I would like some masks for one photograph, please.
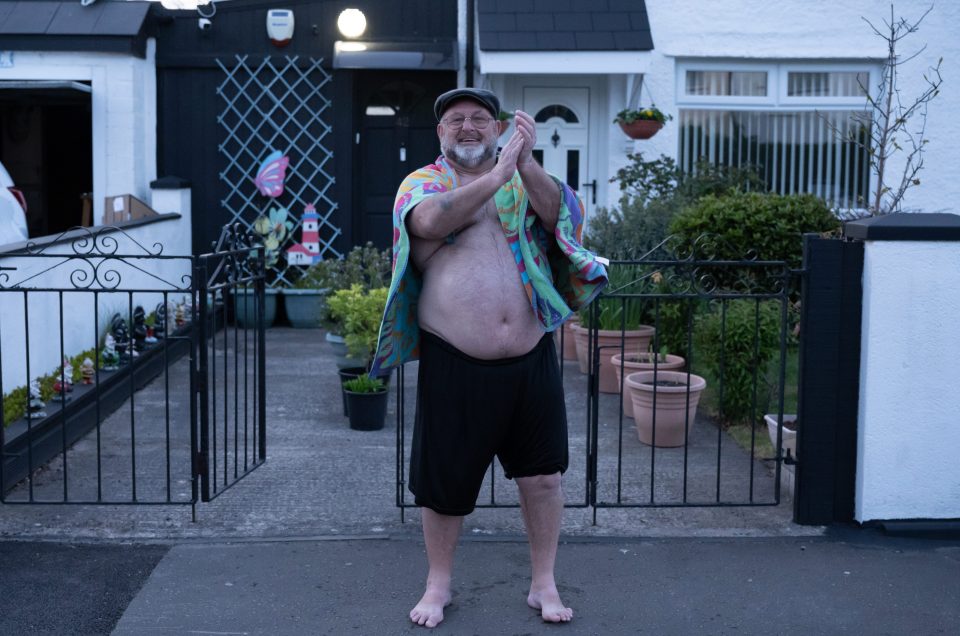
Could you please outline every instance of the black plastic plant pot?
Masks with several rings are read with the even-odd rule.
[[[340,377],[341,387],[345,382],[358,377],[368,370],[364,367],[348,367],[337,370]],[[343,413],[344,417],[349,415],[349,407],[346,396],[346,391],[342,390]]]
[[[344,390],[344,392],[348,406],[350,428],[354,430],[368,431],[379,430],[384,427],[389,392],[385,389],[374,393],[358,393]]]

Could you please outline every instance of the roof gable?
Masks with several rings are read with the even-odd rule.
[[[478,14],[479,46],[482,51],[648,51],[654,48],[644,0],[477,0]]]

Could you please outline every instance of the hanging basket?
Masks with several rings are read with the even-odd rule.
[[[637,139],[644,140],[652,137],[663,127],[663,123],[655,120],[636,120],[630,123],[618,122],[620,127],[627,136],[633,139]]]

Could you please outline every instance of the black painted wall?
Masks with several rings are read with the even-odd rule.
[[[367,30],[361,40],[401,42],[451,42],[457,39],[457,0],[294,0],[272,3],[261,0],[236,0],[218,5],[211,30],[199,31],[196,12],[171,12],[156,7],[152,29],[157,41],[158,97],[158,177],[174,175],[190,180],[193,188],[193,252],[206,252],[229,218],[220,205],[227,191],[217,178],[224,159],[218,154],[218,145],[225,137],[216,119],[223,106],[214,90],[224,77],[215,60],[233,61],[236,55],[248,55],[255,60],[265,55],[280,56],[323,57],[325,69],[334,76],[324,95],[333,102],[327,121],[334,129],[328,141],[335,155],[330,165],[336,181],[330,196],[338,203],[338,225],[343,230],[337,246],[343,250],[360,241],[356,227],[354,193],[354,137],[360,122],[360,106],[353,102],[357,89],[353,71],[332,70],[333,42],[340,38],[336,28],[336,18],[345,7],[361,8],[367,18]],[[273,7],[294,10],[295,30],[292,42],[286,48],[273,47],[266,35],[266,12]],[[419,71],[395,71],[397,78]],[[450,73],[451,88],[456,74]]]

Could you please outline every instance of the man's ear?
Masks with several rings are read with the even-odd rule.
[[[437,130],[436,128],[438,139],[442,140],[442,123],[438,123],[437,126]]]

